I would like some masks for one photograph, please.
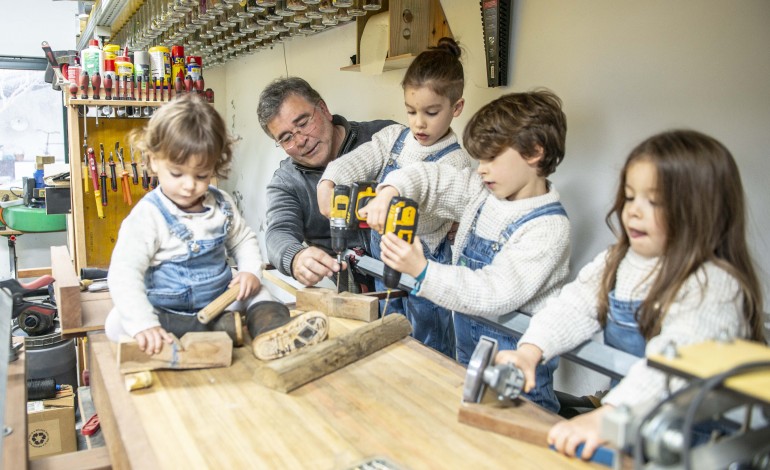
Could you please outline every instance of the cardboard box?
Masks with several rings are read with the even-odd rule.
[[[74,394],[71,386],[62,384],[62,390],[58,392],[56,398],[27,402],[28,448],[30,460],[44,456],[77,451],[77,442],[75,433]]]

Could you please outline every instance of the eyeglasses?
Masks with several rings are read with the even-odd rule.
[[[296,124],[296,128],[293,132],[286,134],[280,139],[275,141],[275,147],[281,147],[286,151],[290,150],[296,146],[297,141],[295,137],[299,134],[302,135],[307,136],[317,127],[314,121],[314,117],[319,103],[314,106],[313,112],[309,117]]]

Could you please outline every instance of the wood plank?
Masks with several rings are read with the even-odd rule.
[[[17,277],[20,279],[33,278],[37,278],[46,275],[51,275],[53,270],[49,267],[38,267],[40,268],[17,269]]]
[[[296,309],[305,311],[318,310],[329,316],[371,322],[377,320],[379,303],[376,297],[369,296],[347,292],[338,293],[331,289],[313,287],[297,290],[296,295]]]
[[[81,325],[78,327],[62,328],[62,334],[65,336],[81,336],[90,331],[103,330],[106,318],[113,306],[111,297],[109,291],[95,292],[89,292],[85,291],[80,293],[81,317]]]
[[[267,280],[274,284],[288,293],[293,296],[296,296],[298,289],[281,279],[269,270],[265,269],[263,272],[263,277]]]
[[[367,356],[411,334],[411,325],[403,315],[389,315],[382,319],[365,325],[339,337],[329,339],[319,344],[307,347],[289,356],[272,361],[262,363],[262,367],[257,368],[253,378],[262,385],[286,393],[346,366]]]
[[[521,441],[540,446],[546,446],[548,430],[563,418],[523,399],[515,402],[508,407],[495,404],[461,403],[458,418],[459,422],[507,436]]]
[[[23,347],[16,361],[8,363],[7,382],[5,396],[4,426],[11,428],[12,433],[2,438],[3,452],[3,463],[2,468],[9,469],[20,469],[25,468],[28,460],[27,427],[26,402],[27,398],[26,377],[26,354]],[[17,338],[16,341],[23,341],[23,338]],[[7,344],[1,347],[8,347]]]
[[[213,331],[211,332],[191,332],[184,335],[179,341],[181,348],[177,343],[171,344],[164,343],[160,352],[151,356],[140,350],[137,342],[134,339],[119,343],[117,359],[121,373],[127,373],[160,369],[194,369],[231,366],[232,361],[233,341],[224,331]]]
[[[31,461],[28,466],[29,470],[63,470],[67,469],[90,470],[106,470],[112,468],[109,458],[109,453],[106,447],[93,448],[93,449],[50,456],[45,457]]]
[[[146,434],[136,406],[124,387],[123,378],[116,365],[116,357],[109,341],[104,334],[88,334],[91,354],[91,367],[90,382],[92,397],[99,414],[101,429],[104,433],[110,461],[115,468],[156,469],[162,467]],[[164,428],[169,429],[167,424]]]
[[[76,273],[66,246],[55,246],[51,248],[51,254],[52,274],[55,280],[54,287],[58,314],[61,326],[63,330],[80,327],[82,324],[79,277]]]
[[[751,341],[737,339],[729,342],[719,341],[710,341],[679,347],[677,358],[668,358],[661,354],[648,356],[650,366],[687,378],[705,379],[719,374],[744,364],[755,362],[770,362],[770,347]],[[738,375],[728,379],[724,385],[729,388],[748,397],[770,404],[770,370],[764,368],[750,373]]]

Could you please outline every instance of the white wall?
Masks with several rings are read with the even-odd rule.
[[[478,1],[442,0],[452,31],[466,50],[466,110],[453,126],[460,133],[471,115],[487,102],[503,94],[545,85],[561,96],[568,119],[567,156],[553,178],[573,222],[573,273],[613,241],[604,221],[622,164],[631,148],[649,135],[674,127],[689,127],[715,136],[732,151],[740,167],[749,202],[751,244],[766,294],[770,294],[770,213],[769,164],[770,133],[770,2],[758,0],[727,3],[717,0],[618,2],[611,0],[576,2],[556,0],[523,0],[515,2],[510,86],[491,90],[485,86]],[[283,156],[257,125],[256,108],[260,90],[276,76],[301,75],[318,89],[332,111],[353,120],[385,118],[406,122],[400,83],[404,70],[373,76],[338,71],[355,51],[355,26],[351,24],[308,38],[295,38],[282,45],[227,64],[212,81],[224,113],[234,132],[244,138],[238,147],[233,175],[223,186],[242,193],[247,220],[263,234],[264,228],[265,186]],[[563,377],[568,389],[582,393],[594,392],[595,382]]]

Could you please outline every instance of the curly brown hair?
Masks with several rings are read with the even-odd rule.
[[[477,160],[489,160],[501,154],[508,148],[513,148],[526,159],[537,156],[542,148],[543,155],[538,164],[538,175],[543,176],[551,175],[564,158],[567,126],[560,98],[549,90],[541,89],[528,92],[507,94],[485,105],[471,118],[464,130],[463,143],[470,155]]]
[[[232,158],[234,141],[228,132],[223,118],[213,107],[195,94],[179,95],[170,103],[157,109],[145,127],[133,130],[128,137],[130,144],[142,153],[142,158],[148,169],[150,160],[168,160],[175,164],[184,164],[191,158],[199,158],[204,167],[212,169],[215,175],[226,179]]]

